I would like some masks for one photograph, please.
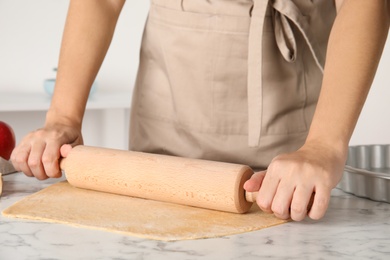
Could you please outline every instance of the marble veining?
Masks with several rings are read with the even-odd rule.
[[[333,190],[329,209],[326,216],[321,221],[314,221],[307,219],[301,222],[293,222],[261,230],[243,234],[211,239],[165,242],[137,238],[114,233],[73,227],[65,225],[14,219],[0,217],[0,260],[37,259],[139,259],[238,259],[242,260],[251,259],[390,259],[390,204],[359,198],[336,189]],[[0,201],[1,211],[24,197],[60,180],[39,181],[26,177],[20,173],[4,176],[3,194]]]

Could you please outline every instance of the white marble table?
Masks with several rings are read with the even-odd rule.
[[[178,242],[162,242],[143,239],[112,233],[72,227],[66,225],[11,219],[0,216],[0,260],[37,259],[184,259],[343,259],[390,259],[390,204],[371,201],[355,197],[338,190],[334,190],[327,216],[318,222],[308,220],[298,223],[292,222],[262,230],[244,234],[212,239],[182,241]],[[4,185],[0,205],[2,210],[29,194],[37,191],[59,180],[39,181],[25,177],[22,173],[4,176]]]

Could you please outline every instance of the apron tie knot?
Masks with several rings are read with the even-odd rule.
[[[274,32],[277,45],[278,49],[279,49],[280,53],[287,62],[293,62],[296,60],[297,46],[295,37],[293,31],[289,22],[288,21],[286,16],[275,9],[273,9],[272,14],[274,28]]]
[[[310,25],[306,17],[301,13],[299,9],[292,0],[254,0],[254,5],[251,14],[252,14],[249,34],[248,57],[248,146],[257,148],[260,144],[260,140],[262,129],[262,116],[263,106],[262,102],[263,92],[262,70],[263,56],[263,31],[267,10],[270,5],[276,43],[280,53],[287,62],[295,62],[297,55],[297,46],[295,33],[292,27],[292,24],[298,29],[310,50],[315,61],[319,69],[323,72],[323,67],[325,62],[325,58],[321,54],[320,48],[310,33]]]

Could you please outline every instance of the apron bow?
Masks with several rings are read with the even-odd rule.
[[[248,58],[248,144],[252,147],[257,147],[260,143],[262,128],[262,112],[263,108],[262,101],[263,88],[262,73],[262,60],[263,46],[262,39],[264,24],[268,8],[270,8],[273,24],[276,43],[280,53],[287,62],[295,62],[297,55],[297,50],[296,37],[292,25],[296,27],[301,34],[310,50],[315,61],[319,69],[323,72],[323,67],[325,60],[321,53],[320,49],[312,36],[310,32],[309,22],[292,0],[254,0],[249,35]]]

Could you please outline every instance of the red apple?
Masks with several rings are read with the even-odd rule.
[[[0,121],[0,157],[5,158],[3,159],[9,160],[12,152],[15,147],[15,135],[13,129],[9,125],[4,122]]]

